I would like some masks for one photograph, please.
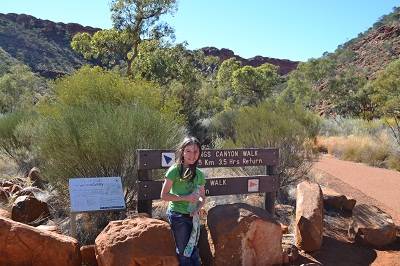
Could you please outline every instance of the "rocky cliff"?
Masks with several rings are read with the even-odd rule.
[[[9,14],[0,14],[0,47],[10,55],[15,58],[31,67],[34,72],[38,72],[43,76],[50,78],[54,78],[71,72],[88,62],[71,50],[70,43],[73,35],[79,32],[84,32],[93,33],[100,29],[89,27],[85,27],[75,23],[57,23],[47,20],[38,19],[29,15],[22,14],[20,15],[11,13]]]
[[[292,61],[284,59],[279,59],[260,56],[256,56],[248,59],[243,58],[237,55],[235,55],[233,51],[224,48],[220,49],[213,47],[205,47],[200,49],[208,56],[214,56],[219,58],[221,62],[227,59],[234,57],[244,65],[249,65],[255,67],[257,67],[265,63],[269,63],[275,65],[279,67],[279,72],[281,75],[285,75],[296,68],[299,62],[295,61]]]

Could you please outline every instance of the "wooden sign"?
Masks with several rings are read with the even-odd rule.
[[[225,177],[221,178],[207,178],[205,186],[206,196],[228,195],[267,192],[277,191],[279,186],[278,178],[275,176],[268,176],[260,175],[258,176]],[[138,200],[151,200],[160,199],[160,194],[163,182],[163,180],[159,180],[155,181],[138,181]]]
[[[198,163],[198,167],[204,168],[221,167],[235,167],[252,166],[269,165],[274,166],[278,164],[279,153],[277,149],[262,149],[251,148],[247,149],[235,149],[221,150],[211,149],[202,151],[201,156]],[[157,169],[166,168],[173,164],[175,157],[174,151],[168,150],[137,150],[138,160],[138,169],[142,170],[151,169]]]

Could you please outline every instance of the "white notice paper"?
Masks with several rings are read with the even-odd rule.
[[[73,178],[69,179],[69,188],[71,203],[71,211],[74,212],[109,210],[124,209],[126,208],[123,194],[121,179],[120,177],[96,177],[94,178]]]

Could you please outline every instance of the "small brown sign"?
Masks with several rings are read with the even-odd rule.
[[[279,184],[277,176],[251,176],[215,178],[207,178],[205,188],[206,192],[206,196],[228,195],[239,194],[243,194],[259,192],[272,192],[278,190]],[[155,181],[138,181],[138,194],[139,200],[150,200],[159,199],[162,186],[163,180],[159,180]]]
[[[251,166],[270,165],[274,166],[278,164],[279,153],[277,149],[264,149],[251,148],[247,149],[229,149],[219,150],[213,149],[203,150],[200,159],[198,163],[198,167],[206,168],[219,167],[234,167]],[[168,167],[165,161],[165,154],[172,153],[175,151],[167,150],[138,150],[138,169],[142,170],[151,169],[159,169]]]

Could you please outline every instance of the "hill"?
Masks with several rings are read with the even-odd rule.
[[[357,37],[339,46],[334,53],[327,56],[337,61],[337,70],[346,70],[352,68],[359,72],[364,74],[369,79],[373,79],[377,72],[385,68],[388,64],[394,60],[399,59],[400,55],[400,7],[395,7],[390,14],[382,16],[374,25],[364,32],[359,34]]]
[[[66,24],[62,23],[55,23],[51,21],[38,19],[32,16],[22,14],[20,15],[11,13],[9,14],[0,14],[0,47],[12,57],[27,65],[34,71],[47,78],[53,78],[70,72],[88,62],[78,55],[71,49],[70,44],[72,36],[78,32],[84,32],[93,33],[99,29],[90,27],[86,27],[73,23]]]
[[[213,47],[204,47],[204,48],[199,49],[203,51],[206,56],[213,56],[218,57],[221,62],[225,60],[233,57],[239,61],[240,61],[243,66],[248,65],[255,67],[257,67],[263,64],[268,63],[275,65],[279,67],[279,72],[282,76],[287,74],[296,68],[299,62],[285,59],[279,59],[260,56],[256,56],[248,59],[243,58],[237,55],[235,55],[233,51],[224,48],[220,49]]]
[[[12,57],[31,67],[32,70],[48,78],[54,78],[71,72],[88,62],[84,58],[73,51],[70,46],[71,39],[77,32],[87,32],[91,34],[101,29],[95,28],[87,27],[74,23],[57,23],[47,20],[38,19],[30,15],[9,13],[11,14],[0,14],[0,47]],[[217,56],[222,61],[231,57],[235,57],[245,65],[259,66],[264,63],[270,63],[279,66],[281,74],[286,74],[295,69],[298,63],[288,60],[284,60],[260,56],[247,59],[242,58],[234,54],[234,52],[228,49],[223,49],[219,50],[213,47],[200,48],[207,56]]]

